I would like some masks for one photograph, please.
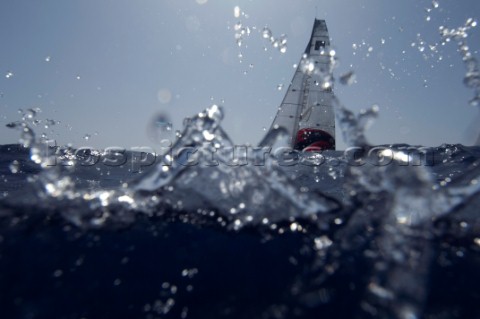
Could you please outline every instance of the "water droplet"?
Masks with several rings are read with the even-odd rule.
[[[339,80],[341,84],[346,85],[350,85],[354,83],[356,78],[356,77],[353,71],[350,71],[340,76]]]
[[[58,269],[54,271],[53,276],[57,278],[62,276],[63,275],[63,271],[59,269]]]
[[[479,246],[480,246],[480,238],[475,238],[474,241],[475,244]]]
[[[278,84],[277,86],[277,90],[280,91],[282,90],[284,85],[282,84]]]
[[[184,127],[190,126],[192,123],[192,119],[190,117],[186,117],[184,118],[182,123]]]
[[[235,18],[239,18],[240,17],[241,11],[239,6],[235,6],[234,9],[234,16]]]
[[[171,102],[172,98],[172,92],[167,88],[162,88],[158,91],[157,95],[158,101],[163,104],[167,104]]]
[[[89,134],[85,134],[83,138],[86,142],[87,141],[91,138],[91,135]]]
[[[51,61],[51,57],[50,56],[46,56],[45,58],[45,62],[50,62]]]
[[[472,71],[474,72],[468,72],[465,77],[464,79],[464,83],[467,87],[474,88],[479,88],[480,86],[480,73],[478,72]]]
[[[20,123],[18,122],[10,122],[12,123],[7,123],[6,126],[8,128],[14,129],[19,127],[20,125]]]
[[[476,96],[470,100],[469,103],[472,106],[476,107],[480,106],[480,96]]]
[[[242,28],[242,24],[241,22],[237,22],[234,26],[234,30],[236,31],[240,31]]]
[[[320,250],[325,249],[332,245],[333,242],[326,236],[322,236],[314,239],[314,242],[316,250]]]
[[[439,7],[439,5],[438,1],[434,0],[432,2],[433,9],[434,7],[435,9]]]
[[[47,118],[44,122],[44,128],[47,129],[56,124],[56,121],[48,119]]]
[[[168,115],[163,113],[159,113],[153,117],[148,128],[148,134],[152,141],[159,143],[165,139],[169,139],[173,132],[173,126]]]
[[[466,27],[468,28],[472,27],[476,27],[477,23],[477,21],[472,18],[468,18],[465,24]]]
[[[303,68],[302,68],[305,73],[309,73],[309,74],[313,72],[315,70],[315,66],[313,62],[306,62]]]
[[[183,269],[181,273],[182,277],[186,277],[193,278],[197,273],[198,275],[198,270],[197,268],[194,268],[190,269]]]
[[[208,117],[213,120],[217,122],[221,121],[222,120],[224,116],[224,112],[222,107],[214,104],[206,110],[207,114]]]
[[[291,223],[290,226],[290,230],[293,232],[297,231],[299,227],[299,226],[298,224],[294,222],[295,223]]]
[[[8,80],[9,79],[13,77],[14,75],[12,72],[8,71],[5,76]]]
[[[394,298],[394,294],[389,290],[381,286],[374,282],[370,282],[368,286],[368,290],[373,294],[380,298],[389,300]],[[416,316],[409,317],[406,313],[402,313],[402,318],[414,319]]]
[[[332,179],[336,180],[338,176],[337,172],[332,168],[329,168],[328,174]]]
[[[425,20],[428,22],[432,19],[431,18],[430,16],[427,16]]]
[[[27,108],[27,112],[26,110],[23,117],[24,120],[31,120],[35,118],[37,114],[37,110],[35,109],[30,108],[28,110]]]
[[[324,80],[324,82],[322,84],[322,88],[326,90],[332,88],[333,84],[332,82],[328,80]]]
[[[272,33],[270,29],[268,27],[264,27],[262,31],[262,35],[264,37],[262,38],[269,39],[272,37]]]
[[[215,134],[213,134],[207,130],[204,130],[202,133],[203,136],[205,140],[210,141],[211,141],[215,138]]]
[[[254,64],[251,64],[250,63],[249,68],[253,69],[254,68]]]
[[[76,78],[78,80],[82,79],[81,78],[80,75],[77,75]]]
[[[20,164],[17,160],[14,160],[9,166],[10,171],[14,174],[18,173],[19,172]]]

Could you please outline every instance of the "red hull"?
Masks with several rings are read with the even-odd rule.
[[[316,129],[305,128],[298,131],[297,134],[296,141],[294,145],[294,149],[302,151],[312,151],[335,150],[335,141],[333,137],[328,133],[322,130]]]

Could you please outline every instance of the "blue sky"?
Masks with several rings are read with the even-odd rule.
[[[53,119],[61,123],[47,129],[40,125],[35,128],[37,134],[46,133],[61,145],[105,147],[156,146],[150,125],[159,115],[170,118],[174,129],[180,129],[183,118],[193,115],[213,103],[224,105],[226,116],[223,126],[235,143],[258,143],[270,124],[306,45],[315,16],[326,20],[340,63],[335,76],[354,70],[357,81],[349,87],[336,83],[335,93],[347,107],[357,112],[375,104],[380,107],[380,117],[366,134],[373,144],[402,143],[433,146],[448,143],[472,144],[475,140],[479,109],[467,104],[474,94],[462,84],[465,70],[455,44],[438,45],[435,53],[428,46],[441,42],[438,26],[457,28],[480,12],[480,0],[438,0],[439,7],[429,13],[424,9],[432,7],[432,1],[414,0],[391,1],[371,0],[348,1],[226,0],[102,0],[1,0],[0,5],[0,144],[18,142],[19,132],[4,127],[7,123],[21,119],[17,109],[40,108],[39,119]],[[267,25],[275,37],[286,33],[288,48],[284,54],[280,52],[261,36],[260,32]],[[470,31],[468,41],[472,53],[479,59],[480,31],[478,26]],[[240,47],[236,44],[234,26],[238,21],[252,30]],[[236,5],[246,14],[237,18],[233,16]],[[346,148],[337,129],[337,147]],[[91,136],[87,141],[82,138],[87,134]],[[426,50],[420,50],[422,40]]]

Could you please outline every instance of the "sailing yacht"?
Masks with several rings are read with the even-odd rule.
[[[311,36],[307,46],[279,109],[269,131],[282,127],[287,131],[289,136],[288,143],[292,149],[303,151],[318,151],[335,149],[335,116],[333,106],[333,82],[331,78],[331,61],[330,40],[325,20],[315,19]]]

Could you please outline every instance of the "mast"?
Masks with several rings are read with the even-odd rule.
[[[330,78],[330,58],[329,51],[330,41],[325,20],[315,19],[311,36],[301,60],[271,126],[270,130],[282,127],[287,130],[289,136],[288,146],[298,150],[315,151],[327,149],[335,149],[335,118],[332,101],[333,97],[332,81],[324,81]]]

